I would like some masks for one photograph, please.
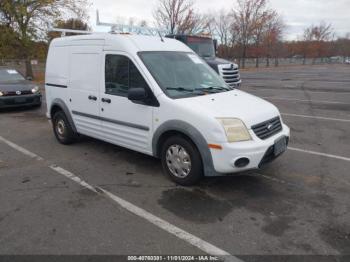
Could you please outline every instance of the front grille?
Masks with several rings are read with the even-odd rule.
[[[238,67],[236,67],[232,64],[227,64],[223,65],[218,65],[219,73],[223,78],[227,84],[231,87],[236,87],[240,82],[241,81],[239,73]]]
[[[32,94],[32,91],[30,90],[25,90],[20,92],[22,93],[18,95],[17,93],[16,95],[16,91],[10,91],[4,92],[4,96],[16,96],[27,95]]]
[[[280,117],[276,117],[272,119],[256,125],[252,126],[252,129],[257,136],[261,139],[266,139],[276,134],[282,130],[282,126],[281,122]]]

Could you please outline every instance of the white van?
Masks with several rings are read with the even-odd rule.
[[[282,121],[279,111],[274,105],[250,94],[229,87],[224,80],[187,46],[176,40],[158,37],[107,33],[81,36],[63,37],[52,41],[49,51],[46,70],[46,83],[47,115],[52,121],[54,134],[61,144],[71,144],[80,133],[149,155],[160,158],[165,171],[174,182],[183,185],[193,185],[203,176],[214,176],[234,173],[257,168],[281,155],[286,149],[289,140],[290,130]]]

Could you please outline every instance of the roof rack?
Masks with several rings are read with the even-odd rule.
[[[163,36],[167,35],[167,31],[163,29],[154,28],[146,26],[138,26],[121,24],[111,23],[100,22],[99,10],[97,10],[96,13],[96,19],[97,17],[96,25],[99,26],[106,26],[111,28],[110,33],[125,33],[138,34],[156,36],[156,35]]]
[[[93,34],[97,32],[88,31],[78,30],[67,29],[55,28],[50,28],[49,31],[52,32],[60,32],[62,37],[66,36],[67,33],[82,34]]]
[[[134,34],[138,34],[155,36],[159,35],[163,42],[163,36],[164,36],[168,33],[167,30],[155,28],[144,26],[138,26],[119,24],[101,22],[100,19],[98,10],[96,10],[96,25],[99,26],[106,26],[111,28],[109,33],[114,34],[128,34],[126,33]],[[91,31],[75,30],[71,29],[55,28],[50,28],[49,31],[54,32],[60,32],[62,37],[66,36],[67,33],[82,34],[94,34],[105,33],[103,32],[95,32]]]

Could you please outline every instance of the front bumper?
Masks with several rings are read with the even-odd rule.
[[[40,105],[42,102],[42,96],[40,93],[38,94],[25,95],[17,96],[4,96],[0,97],[0,108],[8,108],[26,106],[33,106]]]
[[[233,84],[233,87],[236,88],[240,88],[242,84],[242,80],[240,79],[239,81]]]
[[[290,128],[283,124],[283,128],[282,131],[269,138],[265,140],[262,140],[257,137],[252,130],[249,131],[251,136],[254,140],[243,142],[231,143],[227,143],[221,144],[222,150],[211,149],[212,158],[215,171],[220,174],[224,174],[233,173],[260,168],[263,165],[277,158],[273,156],[273,148],[276,140],[284,136],[289,140],[290,134]],[[244,167],[240,168],[235,166],[235,162],[241,158],[249,158],[249,164]]]

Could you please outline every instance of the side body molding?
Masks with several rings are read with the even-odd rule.
[[[164,123],[158,127],[153,136],[152,145],[153,154],[155,157],[159,157],[160,153],[158,149],[158,144],[159,140],[164,133],[170,131],[176,131],[184,134],[189,137],[192,141],[197,147],[201,156],[203,164],[204,174],[206,176],[218,176],[219,174],[215,171],[214,167],[211,153],[208,144],[203,136],[196,128],[189,124],[183,121],[177,120],[171,120]]]
[[[52,119],[53,116],[51,114],[52,108],[55,106],[57,106],[61,108],[64,112],[74,132],[77,132],[77,130],[70,112],[67,106],[63,100],[58,98],[57,98],[52,101],[52,102],[50,110],[50,118]]]

